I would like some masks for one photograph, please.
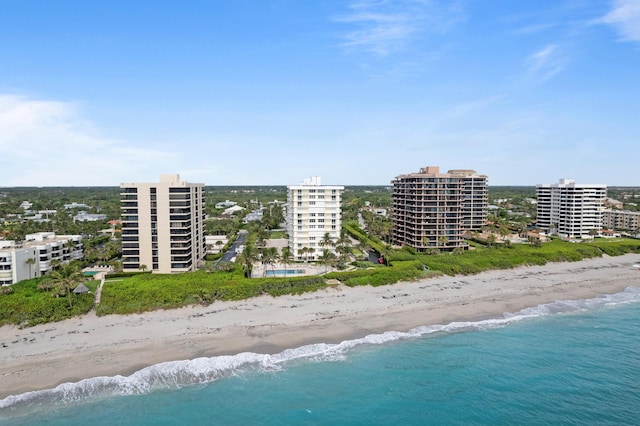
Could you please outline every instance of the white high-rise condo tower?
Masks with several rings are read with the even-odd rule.
[[[327,233],[335,241],[339,240],[341,229],[341,197],[345,186],[327,185],[322,185],[320,177],[313,177],[304,181],[299,185],[288,186],[287,223],[287,229],[289,236],[289,246],[295,259],[300,260],[308,259],[313,260],[318,258],[324,249],[334,251],[334,247],[328,246],[322,246],[321,242]],[[313,249],[313,253],[307,254],[300,250],[304,248]]]
[[[577,239],[590,238],[602,229],[602,216],[604,208],[604,201],[607,195],[607,186],[603,184],[577,184],[573,179],[561,179],[557,184],[540,184],[536,186],[537,202],[537,227],[555,235],[566,238]]]

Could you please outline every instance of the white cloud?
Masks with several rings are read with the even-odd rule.
[[[361,0],[354,1],[349,5],[350,13],[334,18],[334,21],[350,25],[353,28],[344,35],[344,46],[351,49],[359,49],[374,53],[379,56],[386,56],[405,47],[411,41],[428,32],[440,32],[461,19],[461,12],[456,3],[448,2],[445,7],[436,1],[422,0]]]
[[[544,81],[554,76],[564,68],[565,62],[564,58],[560,54],[560,50],[557,45],[553,44],[543,48],[529,56],[526,60],[526,67],[527,65],[529,75]]]
[[[614,0],[612,10],[598,21],[613,26],[621,36],[621,40],[626,41],[633,41],[640,42],[640,0]]]
[[[171,162],[180,159],[173,153],[158,150],[131,147],[125,142],[102,137],[90,123],[83,119],[77,105],[66,102],[30,99],[22,96],[0,94],[0,186],[64,186],[119,185],[121,181],[127,181],[154,177],[158,174],[172,172]]]

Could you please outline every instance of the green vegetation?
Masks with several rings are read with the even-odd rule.
[[[592,242],[585,244],[597,248],[604,253],[610,256],[616,256],[631,253],[640,253],[640,240],[630,239],[626,238],[624,239],[617,239],[613,240],[603,239],[596,239]]]
[[[11,324],[23,326],[32,326],[37,324],[58,321],[84,314],[90,311],[93,305],[93,294],[71,295],[73,302],[71,308],[65,295],[60,296],[57,292],[52,293],[38,288],[45,278],[39,278],[20,282],[9,287],[11,291],[6,294],[0,294],[0,325]],[[86,284],[90,289],[95,290],[95,285],[91,286]]]
[[[261,278],[247,279],[236,267],[235,271],[210,273],[202,271],[177,275],[140,275],[119,281],[105,284],[101,297],[101,302],[96,311],[98,315],[139,313],[157,309],[169,309],[196,304],[207,305],[219,300],[239,300],[266,294],[277,296],[288,294],[300,294],[326,287],[324,279],[320,277],[272,278]]]
[[[347,272],[334,272],[324,275],[328,279],[336,279],[351,287],[366,285],[376,286],[392,284],[402,281],[411,281],[416,279],[441,275],[441,273],[434,271],[426,271],[422,262],[418,260],[412,261],[404,261],[395,262],[392,267],[377,267]]]

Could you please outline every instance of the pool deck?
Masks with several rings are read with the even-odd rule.
[[[299,263],[294,263],[285,265],[280,263],[276,263],[268,266],[260,263],[254,264],[252,276],[256,278],[266,276],[264,271],[281,270],[304,270],[304,273],[300,274],[287,274],[286,277],[292,277],[307,276],[320,275],[334,270],[334,268],[323,266],[325,265],[318,265],[311,262],[307,263]],[[274,276],[275,277],[283,277],[282,273]]]

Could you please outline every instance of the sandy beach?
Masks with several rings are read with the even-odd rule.
[[[128,375],[144,367],[166,361],[235,354],[242,352],[273,353],[311,343],[333,343],[391,330],[406,331],[417,326],[490,318],[552,301],[582,299],[619,292],[630,286],[640,287],[640,271],[631,266],[640,262],[640,255],[631,254],[583,261],[487,272],[471,276],[440,277],[388,286],[351,288],[341,285],[314,293],[274,298],[266,296],[235,302],[218,302],[208,306],[198,306],[166,311],[158,311],[137,315],[97,317],[93,314],[64,321],[22,329],[10,326],[0,327],[0,398],[33,390],[52,388],[59,384],[99,376]]]

